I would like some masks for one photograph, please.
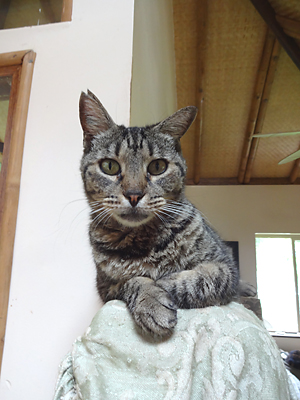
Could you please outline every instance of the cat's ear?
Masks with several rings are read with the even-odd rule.
[[[168,134],[175,138],[179,140],[185,133],[189,128],[193,122],[197,114],[198,109],[193,106],[189,106],[179,110],[169,117],[156,125],[154,126],[155,131],[159,131],[163,133]]]
[[[108,130],[116,124],[114,122],[97,97],[93,93],[88,90],[87,93],[82,92],[80,97],[79,106],[79,110],[80,120],[84,135],[84,146],[87,151],[90,147],[90,143],[95,135]]]

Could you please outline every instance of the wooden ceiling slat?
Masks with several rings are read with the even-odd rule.
[[[252,3],[259,3],[260,8],[269,13],[280,29],[296,45],[300,43],[290,38],[297,34],[300,23],[300,0],[254,0],[243,2],[239,0],[173,0],[175,35],[177,90],[179,108],[192,104],[196,105],[199,109],[197,118],[187,135],[182,139],[182,149],[188,165],[187,184],[255,184],[300,184],[299,165],[290,163],[285,166],[278,166],[278,161],[296,150],[299,144],[298,137],[277,138],[279,132],[299,132],[299,91],[300,79],[299,70],[286,51],[282,51],[277,65],[276,51],[280,49],[278,42],[275,47],[276,36],[272,29],[263,20]],[[269,134],[273,132],[274,138],[254,138],[258,134]],[[277,73],[271,90],[275,69]],[[300,48],[296,50],[300,55]]]
[[[269,98],[273,82],[277,64],[281,47],[279,42],[276,39],[275,41],[269,66],[263,91],[262,99],[261,102],[255,127],[254,134],[258,134],[262,132],[263,125],[266,113]],[[257,149],[260,139],[256,137],[252,139],[251,144],[246,170],[245,172],[244,183],[250,183],[251,174],[256,154]]]
[[[256,9],[274,33],[277,39],[282,46],[295,64],[300,71],[300,49],[292,37],[287,36],[283,29],[277,20],[276,15],[274,10],[267,0],[250,0]]]
[[[197,57],[196,96],[196,104],[198,108],[198,112],[195,123],[195,139],[194,162],[194,171],[193,178],[194,184],[198,183],[201,177],[200,172],[200,157],[199,157],[201,145],[201,140],[203,129],[203,121],[204,99],[204,78],[205,70],[204,72],[205,55],[207,36],[207,0],[199,0],[197,4],[198,24]]]
[[[260,65],[258,70],[256,84],[251,106],[246,135],[242,156],[238,177],[238,182],[243,184],[252,141],[258,116],[266,80],[271,57],[275,41],[275,37],[273,33],[268,29],[266,36],[265,42],[262,54]]]

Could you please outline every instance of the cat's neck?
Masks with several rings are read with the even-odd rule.
[[[90,233],[91,231],[92,238],[97,247],[100,246],[102,252],[110,253],[111,255],[118,254],[123,258],[138,257],[146,256],[159,240],[159,238],[165,228],[163,228],[159,221],[152,221],[149,223],[136,227],[129,227],[123,226],[114,220],[107,224],[100,226],[95,229],[91,226]]]
[[[179,209],[177,214],[173,213],[168,216],[164,215],[164,219],[160,219],[156,216],[146,223],[136,227],[130,227],[123,225],[114,218],[113,217],[103,223],[98,224],[97,220],[91,221],[90,228],[90,234],[94,242],[97,243],[97,246],[101,246],[101,251],[107,250],[113,252],[118,252],[121,250],[129,254],[145,254],[152,249],[159,245],[163,237],[171,235],[173,230],[177,230],[179,226],[184,225],[186,221],[190,221],[191,212],[190,208],[191,204],[184,196],[181,201],[181,212]],[[186,208],[186,214],[182,210]]]

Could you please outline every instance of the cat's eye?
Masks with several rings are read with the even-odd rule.
[[[148,172],[152,175],[159,175],[165,172],[167,168],[168,165],[166,161],[162,159],[156,159],[158,160],[154,160],[149,164],[148,168]]]
[[[120,166],[118,162],[112,159],[105,159],[100,162],[100,167],[103,173],[110,175],[117,175],[120,171]]]

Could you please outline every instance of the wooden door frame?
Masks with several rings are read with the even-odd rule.
[[[10,122],[11,126],[9,149],[9,154],[5,156],[8,160],[6,170],[6,174],[1,192],[1,200],[0,209],[1,213],[0,230],[0,340],[0,372],[1,368],[7,319],[10,286],[14,244],[21,176],[22,160],[27,117],[29,102],[32,78],[36,53],[30,50],[0,54],[0,67],[8,67],[15,66],[19,67],[18,83],[17,92],[15,98],[12,102],[12,117]],[[12,92],[10,98],[12,99]]]

